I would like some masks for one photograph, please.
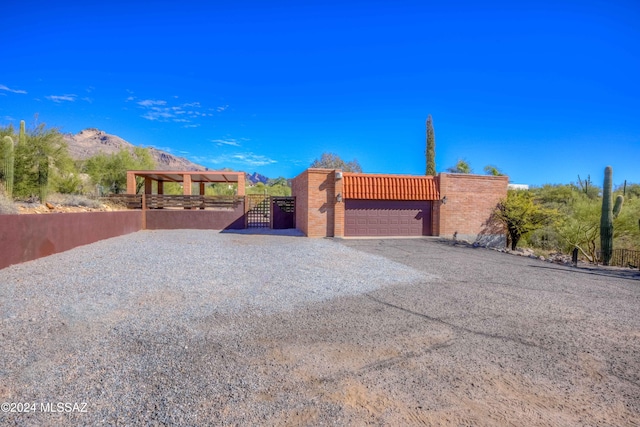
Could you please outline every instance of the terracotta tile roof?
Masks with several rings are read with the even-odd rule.
[[[344,199],[396,200],[440,200],[437,182],[433,176],[388,175],[344,173],[343,176],[344,181],[343,185]]]

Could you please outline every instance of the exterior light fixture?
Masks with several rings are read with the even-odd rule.
[[[341,193],[338,193],[336,197],[337,202],[340,203],[343,201],[343,198]]]
[[[441,200],[442,204],[446,204],[447,202],[447,196],[444,196]]]
[[[335,174],[335,178],[336,180],[340,180],[343,178],[343,174],[342,171],[336,171]]]

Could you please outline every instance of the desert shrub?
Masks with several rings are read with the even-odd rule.
[[[0,189],[0,214],[18,214],[18,208],[10,198],[6,197],[5,192],[4,194],[4,189]]]
[[[61,194],[57,193],[51,195],[48,199],[51,203],[63,206],[76,207],[84,207],[97,209],[101,207],[102,203],[99,201],[82,195],[70,194]]]

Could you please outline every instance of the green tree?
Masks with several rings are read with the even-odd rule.
[[[505,175],[500,169],[493,165],[488,165],[484,167],[485,174],[493,176],[503,176]]]
[[[155,163],[149,149],[139,147],[135,147],[133,150],[123,149],[116,153],[109,155],[101,153],[88,159],[84,165],[84,172],[90,176],[93,182],[116,194],[122,193],[126,188],[128,170],[153,170],[155,167]],[[142,178],[137,179],[136,193],[140,191],[145,182]]]
[[[591,262],[597,261],[597,243],[599,239],[600,221],[600,216],[601,208],[599,200],[590,199],[584,192],[577,193],[577,197],[571,199],[569,203],[563,211],[562,220],[557,226],[557,232],[560,237],[561,245],[560,249],[567,254],[576,248]]]
[[[473,172],[473,171],[469,164],[466,160],[460,159],[459,159],[456,164],[455,166],[447,168],[447,172],[453,173],[470,174]]]
[[[19,197],[32,197],[38,194],[42,203],[51,189],[57,191],[56,184],[61,176],[75,172],[75,167],[69,155],[66,144],[61,133],[55,128],[47,128],[44,123],[37,125],[30,129],[27,129],[21,121],[21,131],[18,137],[18,143],[15,148],[14,173],[14,196]]]
[[[528,191],[509,190],[506,198],[501,201],[494,212],[494,219],[502,223],[506,228],[511,245],[511,249],[516,249],[518,243],[523,236],[548,224],[552,223],[557,218],[557,211],[543,207],[535,202],[533,194]]]
[[[426,123],[426,153],[425,151],[426,159],[426,175],[434,176],[436,175],[435,154],[435,134],[434,132],[432,116],[429,114]]]
[[[351,172],[362,173],[362,169],[360,165],[356,159],[349,162],[346,162],[337,155],[333,153],[323,153],[320,159],[315,159],[314,162],[309,167],[316,168],[339,169],[345,172]]]

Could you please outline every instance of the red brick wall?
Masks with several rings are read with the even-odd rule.
[[[490,222],[491,215],[499,201],[507,195],[508,176],[497,177],[480,175],[440,173],[439,177],[440,189],[440,196],[447,198],[446,204],[440,204],[438,208],[439,226],[438,235],[452,239],[455,233],[458,239],[474,242],[478,241],[482,243],[496,243],[500,240],[504,240],[504,231],[501,227],[497,227]]]
[[[292,180],[292,195],[296,197],[296,227],[310,237],[331,237],[343,235],[344,206],[338,206],[338,219],[342,218],[342,222],[338,226],[336,231],[336,204],[335,171],[328,169],[308,169]]]
[[[306,235],[308,235],[308,208],[309,204],[308,195],[308,171],[304,171],[291,181],[292,191],[292,196],[296,196],[295,219],[296,228],[302,231]]]

